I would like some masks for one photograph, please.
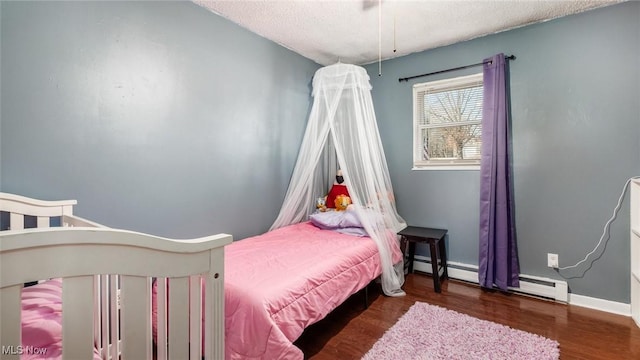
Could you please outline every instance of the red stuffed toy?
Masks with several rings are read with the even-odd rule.
[[[349,193],[347,189],[346,185],[343,184],[344,180],[341,170],[337,170],[336,179],[332,187],[327,196],[326,205],[329,208],[336,208],[336,198],[341,195],[349,197],[348,203],[351,204]],[[342,200],[339,204],[344,204],[346,200]],[[344,210],[344,208],[341,209]]]

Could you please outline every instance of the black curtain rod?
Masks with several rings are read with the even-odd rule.
[[[485,63],[486,62],[482,62],[474,64],[453,68],[447,69],[429,73],[414,76],[403,78],[399,78],[399,82],[406,81],[417,78],[429,76],[448,72],[460,70],[474,67],[484,65]],[[510,55],[505,57],[505,60],[512,60],[516,59],[515,55]]]

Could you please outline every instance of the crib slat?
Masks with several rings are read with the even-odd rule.
[[[202,292],[201,275],[196,275],[190,277],[189,315],[189,326],[190,330],[189,333],[190,337],[189,341],[190,347],[190,360],[200,360],[202,357],[202,348],[201,344],[202,338],[201,331],[202,333]]]
[[[100,282],[99,283],[99,292],[97,298],[100,304],[99,309],[100,313],[99,320],[99,326],[98,331],[100,336],[96,338],[100,341],[101,354],[104,359],[110,359],[109,336],[108,338],[109,330],[109,300],[108,296],[109,292],[109,275],[99,275]]]
[[[102,320],[101,309],[102,309],[100,296],[99,296],[102,292],[101,287],[102,281],[102,277],[99,275],[95,275],[94,278],[94,298],[93,296],[94,308],[95,310],[93,315],[94,321],[94,329],[93,327],[94,339],[98,340],[103,338],[102,335],[102,328],[101,330],[102,323],[101,318]],[[101,343],[95,343],[98,350],[102,350]]]
[[[166,278],[158,278],[156,286],[157,286],[156,302],[157,310],[157,318],[156,323],[157,337],[156,341],[157,347],[157,360],[167,360],[167,301],[166,303],[167,295],[166,286],[167,282]]]
[[[120,317],[118,296],[119,280],[119,276],[115,275],[109,275],[110,282],[109,283],[109,305],[110,317],[109,321],[110,337],[110,354],[113,359],[117,359],[121,352],[120,341],[120,333],[118,324],[120,323]]]
[[[15,349],[16,354],[3,354],[1,359],[20,359],[17,350],[21,343],[21,296],[22,284],[10,287],[0,289],[0,313],[0,317],[2,320],[0,323],[0,337],[3,346],[14,346],[10,349]]]
[[[169,317],[168,321],[169,325],[169,343],[168,350],[170,359],[184,359],[189,350],[188,339],[188,335],[189,325],[188,321],[189,305],[188,299],[189,289],[189,277],[182,277],[180,278],[172,278],[169,282]]]
[[[94,316],[93,312],[94,276],[67,277],[63,281],[62,309],[63,317],[62,327],[63,359],[91,359],[93,356],[93,322]]]
[[[212,250],[210,253],[210,264],[212,264],[209,274],[206,275],[205,290],[205,298],[206,302],[205,309],[205,359],[224,359],[225,336],[224,279],[224,248]]]
[[[20,230],[24,229],[24,215],[16,213],[10,213],[10,230]]]
[[[121,314],[122,360],[134,360],[151,359],[151,345],[152,343],[150,326],[151,322],[150,316],[151,312],[150,283],[150,279],[145,277],[127,276],[121,276]]]
[[[37,228],[49,228],[50,226],[50,219],[49,217],[39,216],[37,218]]]

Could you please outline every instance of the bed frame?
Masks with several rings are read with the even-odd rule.
[[[5,212],[3,219],[9,218],[9,229],[0,233],[0,343],[3,347],[2,359],[19,359],[18,351],[6,351],[21,347],[21,293],[24,283],[53,278],[63,278],[62,315],[62,359],[92,359],[96,348],[102,359],[164,359],[168,358],[191,359],[224,359],[224,246],[233,240],[227,233],[189,240],[174,240],[128,231],[109,228],[73,215],[75,200],[61,201],[42,201],[0,192],[0,211]],[[151,281],[168,277],[171,287],[164,286],[168,281],[158,281],[157,340],[152,337]],[[201,283],[204,283],[205,304],[203,308]],[[205,337],[202,336],[202,314],[205,322]],[[33,224],[36,228],[25,229],[25,225]]]

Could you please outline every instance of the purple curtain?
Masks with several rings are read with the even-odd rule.
[[[512,215],[512,191],[509,146],[509,107],[506,89],[507,74],[504,54],[499,54],[484,60],[483,71],[483,107],[482,132],[480,206],[479,277],[479,282],[482,287],[489,288],[496,286],[505,291],[510,287],[519,287],[519,265],[515,235],[515,223]]]

